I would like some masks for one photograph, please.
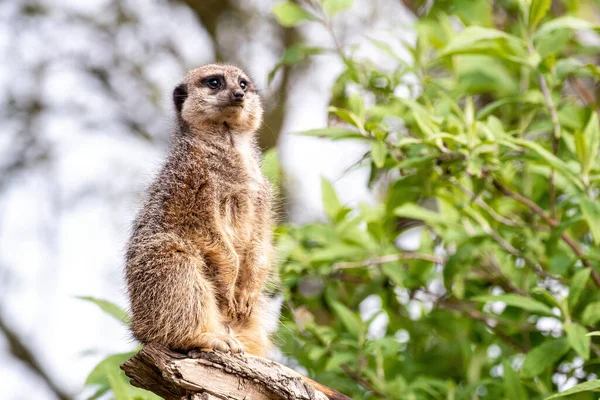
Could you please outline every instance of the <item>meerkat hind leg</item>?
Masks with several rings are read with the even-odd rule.
[[[183,353],[196,349],[241,352],[242,346],[233,336],[229,335],[218,307],[214,286],[204,274],[205,267],[203,258],[189,254],[185,244],[171,238],[160,238],[146,244],[144,259],[134,259],[130,262],[129,275],[132,304],[132,329],[137,339],[144,343],[158,342]]]
[[[223,323],[223,319],[218,306],[213,286],[203,276],[196,283],[200,287],[201,299],[199,299],[203,310],[196,335],[190,344],[192,348],[188,354],[193,357],[199,351],[210,351],[215,350],[223,352],[243,353],[243,345],[235,338],[231,329]]]

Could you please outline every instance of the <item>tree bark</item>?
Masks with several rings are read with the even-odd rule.
[[[131,378],[131,385],[151,391],[167,400],[191,399],[196,400],[213,400],[217,399],[232,400],[310,400],[345,399],[349,398],[308,379],[288,368],[273,361],[250,355],[236,355],[217,352],[196,352],[191,359],[183,354],[174,352],[161,345],[148,344],[140,352],[121,365],[126,375]],[[312,386],[317,386],[322,392]],[[329,394],[329,398],[324,392]]]

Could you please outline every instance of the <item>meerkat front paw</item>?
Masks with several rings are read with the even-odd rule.
[[[260,296],[260,292],[245,290],[240,290],[237,297],[237,301],[236,320],[244,320],[248,318],[251,314]]]
[[[231,335],[226,334],[208,333],[208,332],[200,335],[196,346],[198,350],[193,350],[187,353],[191,358],[195,358],[199,351],[218,351],[226,353],[228,352],[235,353],[244,353],[243,347],[239,341]]]

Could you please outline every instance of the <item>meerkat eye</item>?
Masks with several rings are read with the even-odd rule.
[[[239,84],[243,91],[246,91],[248,89],[248,85],[247,81],[243,80],[241,80]]]
[[[214,89],[218,89],[221,85],[221,83],[218,78],[214,77],[206,80],[205,83],[209,88]]]

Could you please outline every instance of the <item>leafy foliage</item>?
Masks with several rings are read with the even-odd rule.
[[[599,50],[577,34],[584,30],[593,33],[598,27],[580,18],[581,10],[594,7],[588,2],[569,2],[565,15],[548,0],[497,1],[468,0],[432,2],[430,11],[415,24],[418,35],[415,45],[407,45],[413,62],[405,62],[391,44],[371,39],[371,44],[398,63],[394,69],[384,69],[336,44],[334,49],[298,43],[288,49],[270,77],[282,66],[302,63],[319,53],[336,53],[346,66],[333,86],[330,109],[332,125],[302,133],[330,140],[356,140],[366,144],[362,167],[371,169],[371,183],[389,181],[378,205],[349,208],[340,199],[331,183],[323,179],[321,189],[327,222],[277,227],[277,247],[285,306],[277,341],[282,351],[306,369],[312,377],[357,399],[551,399],[568,396],[581,400],[597,398],[600,350],[594,343],[600,323],[600,250],[600,201],[600,130],[594,102],[580,91],[599,82],[600,73],[591,56]],[[352,1],[332,0],[314,1],[278,2],[272,12],[282,25],[321,24],[332,36],[331,21],[352,6]],[[87,383],[97,385],[99,395],[111,388],[117,398],[149,398],[126,387],[117,367],[129,354],[109,356],[91,373]],[[276,155],[272,151],[265,156],[265,171],[274,184],[282,182]],[[407,231],[420,236],[418,251],[402,251],[402,238]],[[103,302],[94,302],[123,321],[122,314]],[[397,87],[408,85],[410,96],[397,96]]]
[[[600,253],[597,248],[600,226],[598,117],[593,104],[572,87],[587,88],[600,78],[591,55],[599,49],[580,39],[579,32],[593,33],[598,27],[580,17],[583,9],[598,11],[588,2],[571,2],[565,15],[548,0],[528,0],[491,2],[477,1],[436,2],[416,24],[418,35],[415,45],[406,45],[413,59],[408,63],[392,50],[399,44],[370,41],[384,55],[397,61],[397,67],[387,70],[342,48],[310,48],[311,54],[296,58],[298,64],[318,53],[337,53],[345,65],[334,86],[330,105],[331,126],[300,133],[335,140],[359,140],[366,144],[362,166],[371,170],[371,182],[389,181],[379,205],[350,208],[342,203],[329,182],[322,181],[323,202],[329,222],[279,227],[278,246],[286,306],[278,341],[285,354],[296,359],[315,379],[335,387],[354,398],[425,399],[533,399],[556,398],[570,394],[579,399],[596,399],[599,351],[588,332],[595,330],[600,319]],[[301,1],[293,3],[312,15],[311,24],[321,24],[332,36],[330,2]],[[420,234],[420,248],[414,252],[401,251],[401,237],[407,229]],[[416,78],[418,85],[410,86],[410,96],[398,97],[396,88]],[[565,381],[574,387],[554,397]]]

